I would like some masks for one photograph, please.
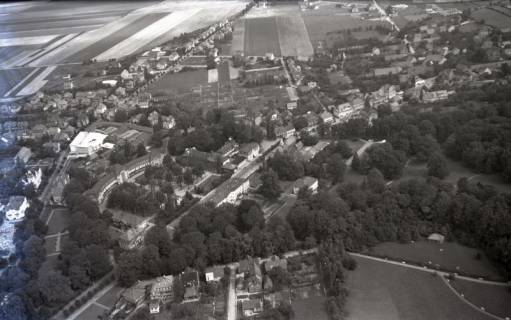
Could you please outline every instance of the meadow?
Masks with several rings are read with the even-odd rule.
[[[443,320],[459,319],[470,320],[487,320],[492,319],[472,308],[456,296],[445,284],[441,278],[428,273],[403,267],[356,257],[358,265],[357,269],[347,273],[346,286],[349,292],[346,308],[348,314],[346,320],[428,320],[432,319]]]

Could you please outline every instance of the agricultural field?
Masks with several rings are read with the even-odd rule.
[[[0,70],[0,97],[3,97],[5,95],[15,86],[31,72],[31,69],[10,69],[6,70]]]
[[[69,3],[60,1],[58,5],[51,3],[38,3],[33,5],[0,6],[0,13],[17,12],[0,20],[0,47],[23,47],[20,53],[10,57],[11,61],[6,67],[3,62],[3,68],[25,65],[29,65],[33,67],[48,66],[64,63],[79,63],[93,58],[102,61],[119,58],[149,49],[184,33],[196,30],[226,19],[242,10],[246,5],[246,1],[178,1],[150,2],[135,1],[127,3],[105,2],[107,3],[85,2]],[[36,48],[24,48],[27,46],[39,46]]]
[[[283,56],[297,56],[308,57],[313,55],[314,51],[311,43],[302,17],[298,15],[294,15],[292,16],[280,16],[276,18],[280,45],[280,51]]]
[[[452,271],[474,276],[497,280],[502,280],[502,276],[497,271],[491,264],[487,257],[479,250],[464,246],[457,243],[449,242],[442,244],[431,243],[426,241],[419,241],[412,243],[405,244],[399,243],[383,243],[372,248],[371,253],[380,256],[385,256],[395,260],[402,260],[427,265],[434,267],[438,265],[441,269]],[[476,254],[480,254],[480,259],[476,259]]]
[[[508,317],[511,318],[511,304],[509,303],[511,300],[511,291],[509,287],[492,285],[477,283],[459,279],[450,282],[451,286],[460,294],[463,294],[465,299],[466,299],[478,307],[483,307],[490,313],[504,318]]]
[[[484,20],[485,24],[489,25],[501,30],[501,31],[506,32],[511,30],[511,13],[503,7],[503,9],[499,9],[483,8],[472,13],[471,15],[473,19],[480,20]]]
[[[358,265],[357,269],[347,273],[346,285],[349,292],[346,308],[348,313],[347,320],[422,320],[437,319],[448,320],[453,319],[476,320],[487,320],[492,319],[474,309],[456,296],[445,284],[441,278],[428,273],[403,267],[356,257]]]
[[[135,21],[124,28],[119,30],[100,40],[78,52],[64,61],[71,62],[78,62],[87,60],[100,54],[114,45],[115,45],[128,38],[139,30],[144,28],[165,16],[165,13],[153,13],[141,16],[140,16]]]
[[[245,56],[263,56],[267,53],[272,53],[277,56],[281,56],[278,31],[277,30],[277,25],[275,17],[267,17],[265,18],[247,19],[245,22],[244,48]]]

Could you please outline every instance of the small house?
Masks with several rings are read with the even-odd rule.
[[[247,317],[253,316],[258,314],[262,312],[263,310],[263,305],[261,300],[259,299],[251,299],[242,302],[242,311],[244,316]]]
[[[428,241],[440,244],[443,244],[446,237],[438,233],[433,233],[428,236]]]

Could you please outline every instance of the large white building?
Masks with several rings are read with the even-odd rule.
[[[19,221],[23,219],[25,215],[25,211],[29,206],[28,200],[23,196],[11,196],[8,203],[5,207],[3,211],[5,212],[5,220],[11,222]]]
[[[93,154],[97,151],[102,147],[103,143],[107,136],[101,133],[96,132],[92,132],[82,131],[74,138],[70,145],[70,150],[72,155],[79,156],[89,156]]]

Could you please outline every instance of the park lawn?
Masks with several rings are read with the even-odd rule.
[[[449,282],[455,288],[458,293],[463,294],[466,299],[478,307],[484,307],[486,311],[493,314],[504,318],[508,317],[511,318],[511,292],[510,287],[499,286],[477,283],[459,279]]]
[[[376,261],[355,257],[358,264],[357,269],[347,273],[346,286],[349,292],[346,308],[348,315],[346,320],[429,320],[433,319],[440,320],[462,319],[467,320],[486,320],[490,318],[472,308],[456,296],[445,284],[440,278],[429,273]]]
[[[319,320],[328,320],[329,318],[325,308],[326,298],[325,296],[316,296],[303,299],[293,300],[291,304],[293,310],[295,314],[294,320],[312,320],[310,319]]]
[[[69,220],[69,213],[67,209],[54,209],[53,211],[53,215],[51,215],[51,218],[48,223],[48,235],[54,234],[60,232],[62,232],[68,228]]]
[[[434,267],[438,264],[442,270],[446,270],[468,275],[490,279],[501,280],[502,276],[497,271],[491,264],[486,256],[480,250],[471,248],[452,242],[447,242],[443,244],[438,244],[425,241],[419,241],[417,242],[404,244],[400,243],[393,243],[389,242],[380,244],[371,249],[371,254],[388,257],[395,260],[404,260]],[[481,253],[481,259],[477,261],[475,257],[477,253]]]
[[[452,184],[457,184],[458,180],[463,177],[467,178],[472,182],[477,182],[494,186],[498,192],[511,193],[511,184],[504,182],[502,178],[495,174],[479,174],[466,167],[460,162],[446,158],[449,175],[443,180]],[[399,181],[413,177],[427,177],[427,163],[414,160],[410,160],[404,169],[402,176],[398,181]]]
[[[57,237],[53,237],[49,238],[46,238],[44,242],[44,247],[46,251],[46,254],[52,254],[56,252],[56,247]]]

